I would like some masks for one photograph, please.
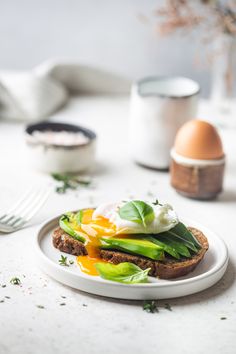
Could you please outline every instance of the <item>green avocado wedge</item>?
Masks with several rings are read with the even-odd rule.
[[[122,238],[113,238],[115,237],[106,238],[104,237],[101,239],[103,242],[102,248],[109,249],[114,249],[124,251],[128,253],[145,256],[146,257],[155,260],[163,260],[164,258],[164,248],[147,240],[142,239],[138,239],[132,238],[134,239]]]
[[[74,230],[72,225],[71,224],[71,218],[75,217],[74,216],[74,214],[68,213],[63,215],[62,215],[59,221],[59,226],[69,235],[75,239],[83,243],[85,243],[86,240],[78,231]]]
[[[155,244],[158,245],[163,248],[165,253],[167,253],[173,257],[177,259],[180,259],[180,253],[178,253],[178,247],[176,250],[176,247],[172,247],[172,246],[164,242],[162,242],[156,238],[151,236],[147,236],[146,239]]]

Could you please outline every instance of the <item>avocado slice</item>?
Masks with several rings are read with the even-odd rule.
[[[125,251],[132,254],[141,255],[154,260],[163,260],[164,256],[164,250],[162,247],[151,242],[143,239],[114,238],[113,237],[107,238],[104,237],[100,239],[104,242],[104,248],[109,249],[115,249],[123,251]],[[102,247],[103,249],[103,244]]]
[[[83,243],[85,243],[86,239],[77,231],[73,229],[73,224],[71,221],[72,218],[73,220],[74,215],[70,213],[63,215],[62,216],[59,221],[59,225],[68,235],[77,240]]]

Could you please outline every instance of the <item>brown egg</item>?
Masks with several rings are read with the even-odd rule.
[[[214,159],[221,159],[224,155],[221,139],[215,127],[211,124],[205,121],[199,120],[191,120],[183,125],[179,130],[176,136],[175,140],[174,149],[176,153],[185,157],[196,159],[201,159],[205,160]]]

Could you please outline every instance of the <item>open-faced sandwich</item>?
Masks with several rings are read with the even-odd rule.
[[[104,204],[94,209],[83,209],[76,212],[68,212],[62,215],[59,221],[59,226],[53,233],[53,245],[61,251],[77,256],[77,264],[83,272],[92,275],[99,275],[106,279],[127,283],[147,282],[147,275],[166,279],[177,278],[185,275],[193,271],[203,258],[208,248],[208,241],[204,234],[198,229],[191,227],[186,227],[178,218],[174,210],[169,204],[149,203],[139,200],[131,200],[112,204]]]

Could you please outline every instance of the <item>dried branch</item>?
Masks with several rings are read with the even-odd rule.
[[[203,26],[208,33],[227,33],[233,36],[236,36],[236,0],[221,1],[219,0],[200,0],[196,1],[182,0],[167,0],[165,6],[160,8],[155,11],[155,15],[158,19],[157,30],[162,35],[168,35],[176,31],[182,30],[188,32],[199,26]]]

